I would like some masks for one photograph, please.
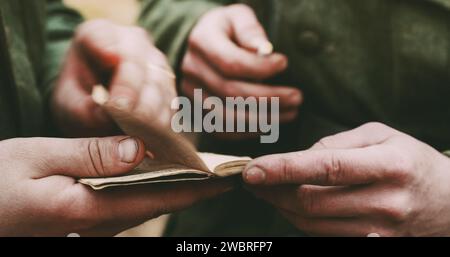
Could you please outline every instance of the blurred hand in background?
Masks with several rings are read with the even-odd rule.
[[[170,108],[170,103],[176,95],[175,84],[175,78],[163,54],[153,45],[149,36],[146,31],[138,27],[118,25],[112,22],[104,20],[94,20],[82,24],[78,29],[59,78],[51,100],[51,108],[55,122],[65,135],[75,137],[98,136],[105,136],[117,134],[118,130],[111,118],[92,99],[91,95],[93,86],[97,84],[103,84],[109,89],[112,99],[119,100],[122,104],[131,106],[131,108],[153,122],[159,122],[163,126],[169,126],[172,112]]]
[[[183,75],[182,88],[183,93],[189,97],[193,98],[194,89],[199,88],[203,89],[205,97],[211,95],[223,98],[228,97],[280,97],[280,122],[289,122],[295,119],[302,101],[302,93],[294,87],[283,85],[269,85],[262,82],[286,70],[288,63],[287,57],[278,53],[269,53],[265,55],[257,54],[260,49],[271,45],[262,26],[251,8],[242,4],[238,4],[212,10],[203,16],[194,28],[189,37],[188,48],[182,63],[182,71]]]

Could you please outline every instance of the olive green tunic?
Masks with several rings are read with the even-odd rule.
[[[42,135],[49,122],[46,102],[51,91],[52,82],[57,76],[64,55],[69,45],[75,26],[82,20],[78,14],[66,8],[57,0],[0,0],[0,140],[15,137],[25,137]]]
[[[206,137],[202,141],[202,151],[216,151],[232,154],[257,155],[305,149],[321,138],[345,130],[351,129],[370,121],[379,121],[410,134],[442,151],[450,149],[450,0],[251,0],[243,1],[191,0],[145,0],[141,23],[151,31],[158,46],[167,53],[173,66],[177,69],[183,56],[187,36],[200,16],[212,8],[225,4],[239,2],[246,3],[254,8],[277,50],[288,55],[290,63],[288,71],[272,80],[278,84],[295,85],[304,91],[306,100],[297,121],[283,126],[279,143],[272,145],[260,145],[256,142],[222,142]],[[244,192],[235,192],[217,201],[196,207],[177,216],[168,232],[169,235],[288,235],[294,232],[267,206],[257,201]]]

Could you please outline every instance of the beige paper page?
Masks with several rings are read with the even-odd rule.
[[[127,135],[139,138],[144,141],[146,149],[152,152],[152,153],[159,162],[169,164],[177,164],[194,169],[208,172],[208,168],[199,157],[195,148],[189,141],[180,134],[175,133],[170,127],[162,127],[159,123],[154,120],[149,120],[148,115],[127,110],[121,106],[109,102],[109,93],[101,86],[95,86],[92,96],[95,102],[102,106],[119,126]]]

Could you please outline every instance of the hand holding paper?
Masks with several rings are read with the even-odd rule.
[[[222,178],[240,174],[251,159],[247,157],[243,158],[210,154],[198,154],[192,144],[181,135],[173,132],[170,128],[164,127],[147,119],[145,115],[141,115],[119,99],[117,100],[109,100],[109,93],[101,86],[95,86],[92,95],[94,101],[102,106],[112,117],[127,135],[136,137],[143,140],[147,150],[151,151],[151,158],[147,157],[132,173],[120,177],[98,178],[85,178],[80,180],[81,183],[88,185],[95,189],[103,189],[109,187],[123,186],[127,185],[170,182],[204,180],[214,178]]]

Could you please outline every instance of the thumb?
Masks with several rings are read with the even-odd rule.
[[[249,6],[243,4],[240,4],[229,7],[229,14],[233,32],[235,39],[240,46],[256,52],[260,52],[263,54],[271,54],[273,50],[272,45],[269,41],[266,33],[263,27],[258,20],[255,13]]]
[[[32,160],[37,160],[39,163],[37,171],[39,177],[57,175],[61,175],[75,178],[88,177],[104,177],[117,176],[128,172],[141,163],[145,155],[145,147],[141,140],[135,138],[124,136],[119,137],[78,139],[37,139],[26,147],[31,151]]]

